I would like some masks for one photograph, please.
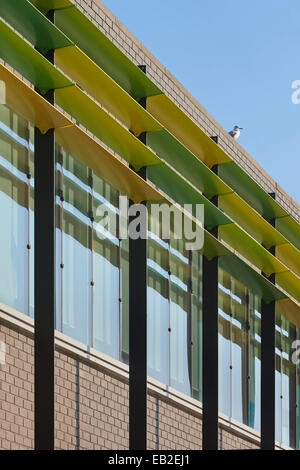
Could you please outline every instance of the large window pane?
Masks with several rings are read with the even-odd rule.
[[[292,355],[293,351],[292,344],[296,337],[296,328],[284,317],[282,317],[282,439],[283,443],[291,447],[295,447],[296,443],[296,428],[295,430],[296,422],[296,367],[292,360]]]
[[[180,240],[172,240],[171,247],[171,292],[170,315],[171,337],[171,355],[170,359],[171,363],[171,386],[189,395],[191,394],[191,322],[189,285],[191,273],[190,274],[189,254],[183,249],[184,241]]]
[[[191,252],[192,260],[192,295],[191,299],[192,305],[192,347],[191,346],[192,354],[192,396],[201,401],[202,399],[202,255],[197,252]]]
[[[261,416],[261,303],[259,298],[251,293],[250,298],[250,392],[249,415],[249,425],[257,430],[260,430]]]
[[[0,210],[2,215],[1,219],[0,234],[1,261],[0,266],[0,301],[25,314],[29,314],[29,254],[28,250],[29,244],[28,238],[29,234],[29,189],[27,176],[30,155],[29,146],[28,126],[26,122],[6,107],[0,105]]]
[[[116,234],[108,233],[105,239],[100,239],[94,229],[93,238],[93,270],[94,274],[93,303],[93,323],[94,347],[107,354],[118,359],[120,356],[120,347],[119,343],[120,331],[120,273],[119,269],[120,261],[120,244]],[[118,211],[118,192],[100,178],[94,175],[93,181],[94,185],[93,197],[94,203],[94,215],[99,204],[103,204],[117,215]]]
[[[231,416],[231,350],[231,280],[229,275],[223,270],[219,268],[219,292],[218,296],[219,308],[218,310],[219,314],[219,339],[218,343],[219,347],[219,365],[218,369],[219,379],[219,411],[220,411],[228,416]]]
[[[248,408],[247,404],[248,394],[248,335],[247,326],[248,322],[247,297],[246,288],[236,280],[232,279],[232,296],[231,300],[232,316],[232,417],[241,423],[248,424]]]
[[[87,185],[88,179],[88,169],[76,159],[66,153],[64,156],[64,185],[63,192],[64,196],[63,213],[63,257],[64,261],[63,276],[63,310],[62,314],[63,322],[63,332],[87,344],[90,344],[90,333],[89,329],[90,323],[91,278],[90,220],[89,216],[89,201]]]
[[[147,272],[148,276],[147,303],[147,326],[148,330],[147,337],[148,370],[148,374],[154,378],[165,384],[169,385],[169,300],[168,259],[168,244],[156,238],[151,238],[151,233],[149,233],[148,246],[148,263]]]

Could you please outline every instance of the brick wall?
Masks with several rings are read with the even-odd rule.
[[[120,364],[124,373],[117,373],[114,367],[103,367],[94,360],[83,357],[82,351],[66,346],[62,347],[60,342],[56,347],[55,394],[55,445],[57,449],[72,450],[86,449],[117,450],[128,449],[128,373],[124,371],[127,367]],[[33,407],[34,394],[33,385],[33,321],[18,313],[8,321],[4,313],[0,311],[0,340],[6,347],[5,360],[0,365],[0,450],[32,449],[34,440]],[[201,407],[199,403],[186,397],[185,400],[172,397],[172,393],[164,394],[156,390],[150,383],[148,398],[148,450],[194,450],[201,449],[202,439]],[[221,449],[248,448],[258,447],[259,441],[248,434],[244,437],[239,430],[222,421],[220,425],[219,441]]]

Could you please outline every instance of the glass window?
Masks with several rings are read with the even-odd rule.
[[[219,410],[230,418],[256,429],[260,429],[260,420],[261,368],[260,364],[261,344],[260,336],[261,332],[261,300],[241,283],[219,267]]]
[[[257,430],[260,430],[261,414],[261,300],[255,295],[250,293],[250,392],[249,415],[249,425]]]
[[[241,283],[234,279],[232,279],[232,294],[231,298],[232,320],[232,417],[241,423],[248,424],[248,408],[247,404],[248,394],[248,319],[248,301],[246,288]]]
[[[171,249],[170,247],[171,273],[170,280],[171,284],[170,321],[171,333],[170,338],[171,342],[170,347],[170,360],[171,386],[188,395],[191,394],[191,311],[189,284],[191,277],[189,258],[189,253],[183,249],[184,241],[171,239]]]
[[[91,224],[89,217],[89,193],[87,185],[88,175],[88,168],[80,162],[70,155],[65,153],[63,161],[64,168],[63,177],[63,235],[62,239],[63,247],[63,305],[62,318],[63,332],[72,337],[87,344],[90,344],[90,309],[91,263],[90,228]]]
[[[295,448],[297,441],[297,422],[298,410],[296,406],[297,402],[297,369],[297,365],[293,363],[292,358],[294,350],[293,343],[297,336],[297,328],[284,317],[278,311],[276,314],[276,372],[276,385],[275,389],[276,403],[276,440],[280,443]]]
[[[120,293],[121,315],[121,360],[128,365],[129,361],[129,240],[125,239],[121,241],[120,248],[121,252],[120,259]]]
[[[219,376],[219,411],[231,417],[231,280],[229,275],[223,270],[219,268],[219,310],[219,338],[218,342],[219,352],[219,366],[218,370]]]
[[[0,298],[2,302],[25,314],[30,314],[29,285],[29,249],[30,245],[29,236],[29,221],[30,187],[28,178],[30,157],[29,127],[25,120],[21,118],[3,104],[0,108],[0,209],[2,214],[0,232],[1,261],[0,268]]]
[[[191,395],[200,400],[202,396],[202,366],[201,362],[202,354],[202,255],[196,252],[186,251],[183,240],[176,240],[173,233],[170,240],[163,240],[149,230],[148,235],[148,299],[147,321],[148,325],[148,374],[163,383],[187,395]]]
[[[119,344],[120,332],[120,314],[119,310],[120,306],[120,244],[119,239],[114,236],[117,234],[109,234],[104,240],[99,238],[94,227],[93,234],[93,270],[94,274],[93,279],[94,283],[93,290],[93,325],[94,347],[107,354],[116,358],[120,358],[120,348]],[[118,196],[118,192],[96,175],[94,175],[93,184],[94,215],[99,204],[104,204],[117,214],[119,201]]]
[[[148,234],[148,251],[147,272],[148,276],[147,305],[147,326],[148,330],[147,337],[148,374],[164,384],[169,384],[169,289],[169,248],[167,243],[155,237],[151,238],[151,233]]]
[[[192,308],[192,334],[191,332],[192,340],[191,348],[192,362],[192,396],[201,401],[202,399],[202,256],[199,252],[191,251],[192,261],[192,294],[191,298]]]

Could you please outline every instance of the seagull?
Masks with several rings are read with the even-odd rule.
[[[240,130],[244,129],[240,127],[236,125],[237,126],[234,126],[233,130],[230,131],[229,134],[230,135],[236,140],[239,138],[240,134]]]

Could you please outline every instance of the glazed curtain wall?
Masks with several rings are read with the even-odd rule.
[[[261,371],[261,300],[238,281],[221,268],[219,268],[219,410],[231,419],[247,425],[259,431],[260,425],[261,399],[260,401],[261,385],[260,377]],[[277,311],[276,318],[276,345],[275,349],[276,357],[275,372],[276,420],[276,442],[299,450],[300,440],[300,418],[299,414],[300,400],[300,366],[293,363],[292,356],[294,352],[293,341],[300,338],[300,330]]]
[[[260,299],[250,291],[246,287],[219,267],[219,410],[230,418],[259,430],[260,426],[260,365],[261,359],[260,336],[260,324],[261,320],[260,305]]]
[[[129,346],[128,341],[128,241],[120,241],[108,232],[104,241],[97,238],[94,217],[98,204],[103,203],[118,215],[119,211],[119,192],[57,144],[56,153],[56,286],[57,292],[56,329],[110,356],[128,363]],[[202,256],[195,252],[186,252],[181,241],[173,239],[165,241],[152,234],[149,228],[148,260],[148,374],[159,382],[201,401],[202,397],[201,345],[202,341]],[[0,270],[0,302],[33,317],[33,258],[34,246],[33,214],[34,165],[33,128],[9,108],[0,106],[0,205],[2,214],[0,236],[1,257]],[[219,377],[220,388],[219,410],[231,418],[259,430],[260,426],[260,299],[220,267],[219,278]],[[300,393],[300,368],[292,363],[292,340],[300,338],[299,330],[278,313],[276,331],[276,439],[284,444],[299,447],[300,424],[299,415]]]
[[[148,309],[147,313],[148,329],[148,374],[162,383],[199,400],[202,399],[201,385],[202,381],[201,368],[202,358],[202,257],[199,253],[185,250],[183,241],[175,239],[173,233],[170,240],[163,240],[149,231],[148,250]]]

